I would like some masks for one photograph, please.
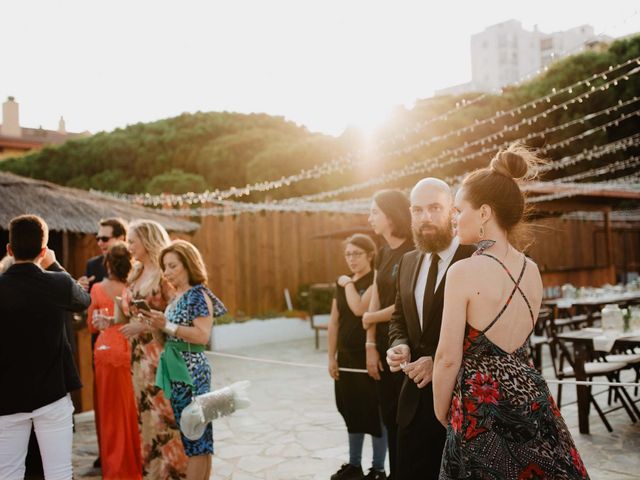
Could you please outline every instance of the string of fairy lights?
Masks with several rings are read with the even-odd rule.
[[[573,91],[577,86],[587,86],[589,90],[572,98],[553,105],[544,111],[523,119],[513,125],[506,126],[500,131],[471,142],[464,142],[462,146],[452,150],[444,150],[437,158],[441,159],[476,145],[481,145],[503,137],[505,133],[517,130],[524,125],[532,125],[538,120],[561,108],[567,110],[570,105],[581,102],[598,91],[603,91],[637,74],[640,70],[637,66],[611,79],[612,73],[626,66],[635,64],[640,65],[640,56],[615,66],[611,66],[604,72],[595,74],[572,85],[559,90],[554,89],[551,93],[508,111],[501,111],[490,117],[470,126],[422,141],[404,148],[384,153],[385,157],[394,156],[400,153],[407,153],[435,142],[477,128],[479,124],[494,123],[496,119],[506,115],[514,116],[525,108],[543,103],[550,103],[554,96]],[[235,187],[222,191],[218,190],[196,194],[192,193],[180,195],[116,194],[106,194],[111,196],[140,204],[155,206],[166,205],[183,205],[204,204],[249,194],[255,191],[263,192],[289,185],[307,179],[315,179],[350,168],[354,165],[354,155],[349,155],[316,166],[311,169],[304,170],[295,175],[268,182],[261,182],[243,187]],[[314,196],[297,197],[296,201],[304,200],[311,201],[338,195],[335,190]],[[432,162],[431,169],[451,164],[451,160],[445,163],[430,159],[418,163]],[[603,111],[572,121],[571,125],[579,122],[584,123]],[[500,147],[493,147],[471,154],[475,157],[486,154]],[[603,112],[607,115],[621,107],[617,105]],[[547,129],[547,133],[560,130],[560,126]],[[607,81],[601,85],[594,85],[594,80]],[[638,98],[623,102],[625,106],[637,100]],[[394,172],[385,176],[392,179]],[[462,158],[456,161],[466,161]],[[529,135],[543,135],[539,133]],[[349,191],[344,189],[340,193]]]
[[[393,182],[409,176],[428,173],[437,169],[459,163],[464,163],[477,158],[487,157],[508,146],[512,142],[510,140],[498,145],[493,145],[461,157],[454,156],[442,162],[437,161],[447,156],[443,154],[416,162],[380,175],[366,181],[319,193],[290,198],[288,201],[317,201]],[[553,149],[565,147],[577,140],[583,139],[600,131],[604,131],[613,126],[618,126],[620,122],[639,115],[638,110],[621,116],[600,126],[592,128],[580,134],[546,146],[540,149],[540,153],[547,153]],[[540,132],[533,132],[519,139],[522,143],[534,138],[541,137],[549,133],[563,130],[579,123],[584,123],[583,119],[569,121],[557,126],[550,127]],[[639,100],[635,97],[629,101],[588,115],[592,119],[605,114],[609,114]]]
[[[188,210],[182,209],[162,210],[166,213],[183,216],[187,213],[195,216],[218,215],[235,215],[244,211],[250,212],[271,211],[306,211],[361,212],[366,210],[369,201],[367,198],[317,203],[302,198],[296,202],[287,201],[281,202],[260,202],[254,203],[227,201],[218,201],[216,207],[201,208]],[[540,166],[540,173],[553,170],[560,170],[586,160],[591,161],[612,153],[617,153],[640,145],[640,134],[633,135],[585,150],[577,154],[563,157],[557,161]],[[617,125],[624,120],[640,114],[640,109],[571,137],[546,146],[543,151],[552,150],[561,146],[566,146],[587,136]],[[598,172],[617,171],[624,168],[621,166],[626,161],[619,161],[599,168]],[[442,180],[453,185],[458,184],[468,172],[462,174],[449,176]],[[635,99],[625,102],[619,102],[618,107],[630,105]],[[587,179],[591,170],[577,174]],[[553,180],[559,183],[563,178]]]
[[[311,202],[302,202],[297,205],[282,204],[265,202],[251,203],[224,200],[214,207],[191,209],[177,209],[163,210],[163,213],[178,216],[224,216],[237,215],[241,213],[276,212],[316,212],[353,213],[367,213],[371,201],[369,197],[362,198],[321,203]],[[640,172],[636,172],[629,175],[605,181],[571,185],[571,189],[556,193],[527,198],[528,202],[534,203],[553,200],[578,195],[585,195],[608,186],[615,186],[617,191],[640,191],[640,184],[636,184],[640,178]],[[640,156],[633,156],[626,159],[618,161],[603,167],[597,167],[580,173],[559,178],[549,182],[532,183],[523,187],[523,191],[534,191],[542,185],[560,185],[569,184],[578,180],[612,174],[612,173],[640,166]],[[405,189],[404,193],[408,193],[409,189]]]

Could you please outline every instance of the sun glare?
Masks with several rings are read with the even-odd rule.
[[[391,116],[391,109],[387,107],[387,108],[378,107],[374,105],[363,105],[361,109],[350,116],[349,126],[354,127],[363,133],[364,136],[370,139],[375,135],[376,131],[380,129],[384,124],[390,120]]]

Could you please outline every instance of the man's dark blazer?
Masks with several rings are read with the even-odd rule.
[[[89,278],[92,276],[95,277],[89,284],[89,290],[93,285],[93,284],[101,282],[105,278],[107,274],[106,269],[104,265],[104,255],[99,255],[89,259],[87,262],[85,272],[85,276]]]
[[[65,333],[65,318],[68,311],[81,312],[90,305],[90,295],[55,262],[46,272],[33,263],[20,263],[12,266],[0,277],[0,371],[0,383],[3,393],[0,397],[0,416],[22,412],[30,412],[62,398],[69,392],[82,387],[73,359],[71,349]]]
[[[405,253],[399,265],[397,275],[397,289],[395,309],[390,322],[389,336],[391,348],[404,343],[411,349],[411,361],[416,361],[419,357],[428,356],[434,357],[438,344],[441,326],[446,278],[446,273],[436,290],[433,299],[434,305],[430,308],[428,318],[424,320],[424,328],[421,329],[414,292],[421,265],[425,254],[417,250]],[[413,419],[416,413],[421,395],[426,391],[418,388],[414,381],[407,376],[404,380],[399,399],[398,416],[398,425],[402,427],[407,426]],[[473,254],[475,247],[461,245],[456,250],[449,266],[462,259],[467,258]],[[430,388],[427,393],[431,395]]]

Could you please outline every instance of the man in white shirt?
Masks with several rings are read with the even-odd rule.
[[[470,256],[475,249],[471,246],[461,246],[455,238],[452,224],[453,212],[453,198],[449,186],[437,178],[425,178],[416,184],[411,193],[411,205],[412,227],[416,249],[404,255],[399,265],[396,303],[389,330],[390,348],[387,353],[387,361],[392,371],[404,371],[406,377],[400,394],[398,412],[397,480],[432,479],[438,478],[445,437],[445,429],[435,417],[431,384],[433,361],[439,339],[447,268],[457,261]]]

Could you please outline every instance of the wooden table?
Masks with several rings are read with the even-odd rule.
[[[557,337],[562,340],[573,343],[574,347],[574,367],[575,379],[578,381],[586,381],[585,368],[585,363],[592,360],[594,349],[593,338],[603,335],[602,333],[588,330],[578,330],[558,333]],[[579,423],[579,429],[580,433],[589,434],[589,400],[588,391],[589,387],[584,385],[576,385]],[[623,349],[636,347],[640,347],[640,336],[627,336],[616,339],[613,349]]]
[[[559,319],[559,310],[570,310],[570,317],[577,313],[582,313],[586,314],[586,321],[587,325],[592,326],[594,313],[600,311],[606,304],[619,304],[623,307],[630,303],[640,301],[640,291],[629,292],[588,297],[574,298],[569,299],[563,298],[552,299],[543,301],[544,305],[553,308],[553,319]],[[576,310],[572,310],[575,306]]]
[[[634,292],[629,292],[596,296],[591,296],[576,298],[572,298],[568,299],[564,298],[560,298],[545,300],[543,303],[548,306],[556,308],[558,307],[563,308],[563,305],[571,304],[571,306],[594,308],[595,307],[601,307],[607,304],[624,304],[640,300],[640,291],[632,291]]]

